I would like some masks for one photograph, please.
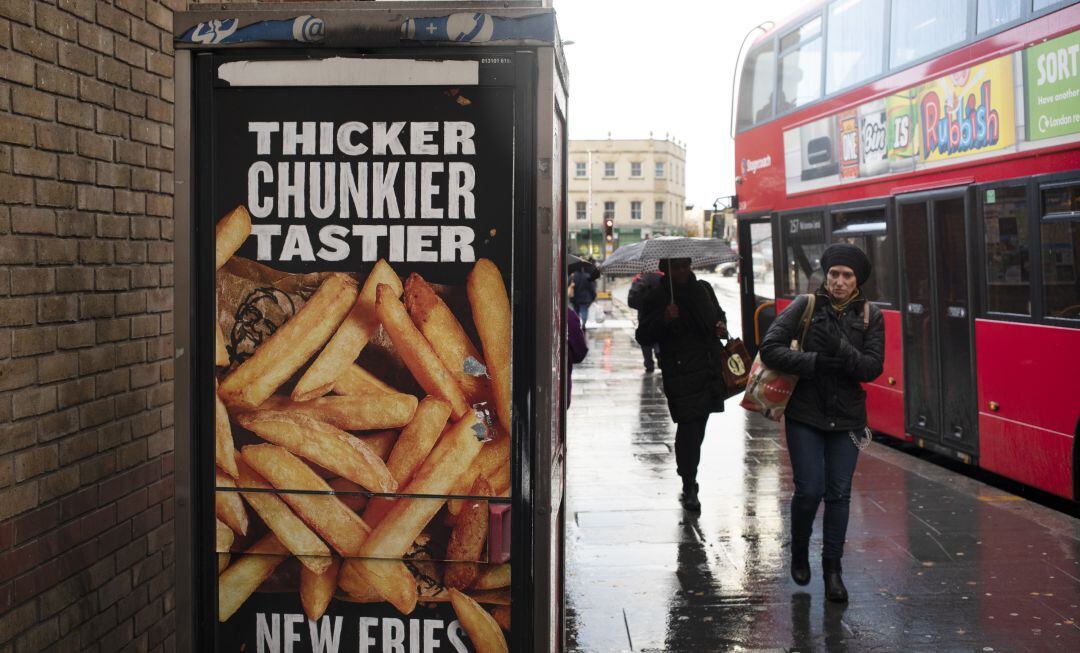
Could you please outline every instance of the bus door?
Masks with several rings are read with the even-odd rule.
[[[743,339],[752,353],[756,352],[758,341],[765,333],[775,316],[775,284],[773,250],[773,230],[771,216],[766,215],[759,217],[738,219],[739,271]]]
[[[897,210],[900,239],[905,411],[907,432],[929,443],[973,454],[977,451],[976,403],[977,397],[973,349],[973,312],[969,261],[970,205],[966,188],[897,197]]]

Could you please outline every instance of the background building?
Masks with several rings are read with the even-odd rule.
[[[568,226],[571,250],[585,255],[602,256],[604,238],[603,227],[606,216],[614,219],[615,246],[637,242],[654,236],[685,233],[684,216],[686,151],[684,145],[673,139],[635,139],[573,140],[569,142],[568,171]]]

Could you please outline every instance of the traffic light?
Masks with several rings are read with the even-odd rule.
[[[613,218],[604,218],[604,235],[606,243],[613,244],[614,240],[614,222]]]

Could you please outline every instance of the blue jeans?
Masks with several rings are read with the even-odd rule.
[[[858,451],[847,432],[829,432],[785,417],[787,443],[793,472],[795,488],[790,507],[792,548],[808,546],[819,504],[824,499],[825,505],[823,521],[823,558],[842,558],[849,516],[850,492],[858,455]]]
[[[588,318],[590,304],[581,304],[579,305],[575,305],[575,310],[578,315],[581,322],[582,329],[584,329]]]

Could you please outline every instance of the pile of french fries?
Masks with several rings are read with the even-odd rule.
[[[457,316],[422,277],[414,273],[403,283],[388,263],[380,259],[360,285],[350,274],[328,273],[315,292],[244,361],[232,361],[218,325],[215,450],[219,620],[225,622],[290,558],[299,563],[299,594],[307,617],[317,621],[333,599],[355,602],[388,602],[407,615],[420,603],[449,601],[478,651],[507,651],[504,631],[509,631],[510,565],[485,564],[489,498],[510,496],[510,303],[502,276],[495,263],[481,258],[468,275],[466,292],[480,346],[473,343]],[[422,398],[398,391],[355,361],[381,329],[423,392]],[[241,205],[216,224],[216,261],[218,270],[233,256],[252,231],[249,214]]]

